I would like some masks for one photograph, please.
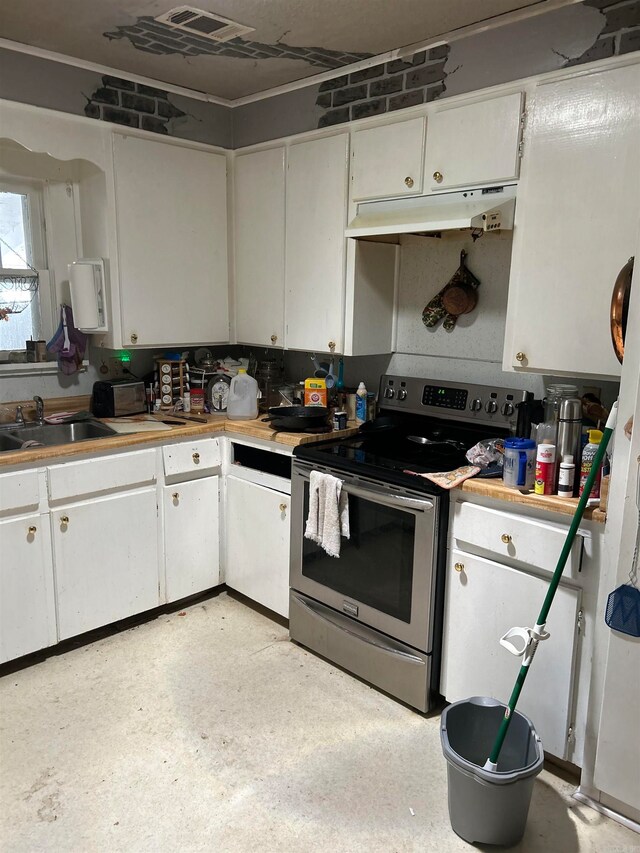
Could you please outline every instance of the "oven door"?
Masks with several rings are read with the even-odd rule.
[[[349,501],[350,540],[342,538],[340,558],[331,557],[318,545],[304,536],[309,503],[309,477],[313,466],[294,460],[292,480],[292,525],[290,586],[294,589],[372,628],[425,653],[431,652],[436,572],[436,534],[439,498],[315,465],[315,470],[323,470],[341,479]]]

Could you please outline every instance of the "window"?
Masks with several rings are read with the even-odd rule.
[[[0,310],[9,310],[5,320],[0,321],[0,360],[6,361],[8,351],[25,349],[25,342],[32,338],[36,340],[46,338],[51,333],[49,281],[46,271],[45,244],[42,193],[40,185],[0,181]]]

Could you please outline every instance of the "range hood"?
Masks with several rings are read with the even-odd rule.
[[[467,190],[458,192],[359,204],[355,218],[350,222],[345,232],[347,237],[362,239],[407,234],[429,234],[462,229],[478,229],[484,232],[511,230],[513,225],[516,191],[515,185],[483,189]]]

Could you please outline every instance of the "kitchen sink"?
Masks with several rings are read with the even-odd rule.
[[[22,443],[20,440],[9,434],[0,433],[0,452],[10,451],[20,449]]]
[[[80,421],[82,422],[61,424],[27,426],[17,428],[6,434],[0,434],[0,452],[20,449],[25,442],[32,441],[45,446],[65,444],[116,435],[115,431],[109,427],[96,421]]]

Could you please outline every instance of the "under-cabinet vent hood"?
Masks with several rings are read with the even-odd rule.
[[[354,238],[371,238],[407,234],[428,234],[461,229],[477,229],[484,231],[512,230],[513,226],[516,190],[515,185],[494,188],[467,190],[458,192],[359,204],[355,218],[350,222],[346,230],[346,236]]]

